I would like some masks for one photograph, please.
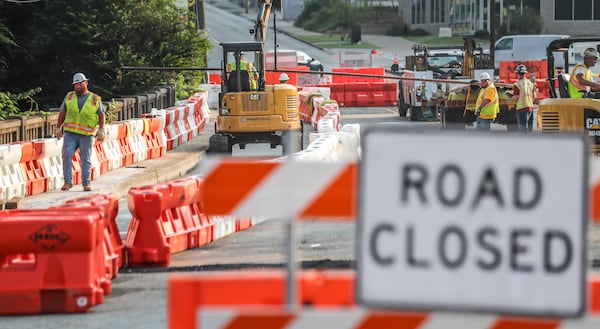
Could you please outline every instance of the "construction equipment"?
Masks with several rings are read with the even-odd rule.
[[[484,52],[482,46],[476,44],[472,38],[464,37],[464,63],[462,69],[463,75],[461,79],[470,81],[471,85],[463,85],[448,89],[448,95],[442,110],[441,124],[443,128],[461,129],[465,129],[465,125],[473,123],[476,119],[474,112],[477,98],[480,88],[477,79],[481,73],[486,72],[493,77],[494,69],[490,54]],[[517,130],[515,111],[509,111],[512,104],[510,99],[512,95],[512,85],[501,84],[495,83],[498,93],[500,109],[497,119],[497,123],[506,124],[509,130]]]
[[[265,0],[260,0],[258,14],[254,27],[251,31],[255,41],[222,43],[223,55],[221,70],[222,83],[219,95],[219,111],[215,127],[215,134],[209,138],[209,151],[217,153],[231,153],[233,146],[237,144],[243,150],[248,143],[269,143],[272,149],[281,144],[284,155],[300,151],[302,147],[302,125],[299,113],[299,103],[298,92],[295,86],[288,84],[266,85],[265,70],[265,51],[264,46],[268,20],[272,9],[280,8],[281,1]],[[248,58],[253,57],[253,63],[258,77],[254,78],[255,87],[248,71],[243,69],[242,60],[243,53]],[[235,63],[235,70],[228,72],[231,63]]]
[[[577,63],[572,62],[575,58],[575,54],[582,52],[584,48],[593,45],[595,49],[600,49],[600,37],[587,37],[585,38],[574,38],[558,39],[551,42],[547,47],[548,81],[550,88],[550,98],[542,100],[539,104],[537,112],[537,132],[542,133],[560,133],[565,132],[582,133],[589,137],[591,144],[590,148],[593,154],[600,155],[600,100],[591,98],[579,98],[575,99],[569,98],[569,94],[567,89],[569,77],[569,69]],[[560,59],[565,61],[564,68],[560,69],[555,65],[555,54],[562,55]]]

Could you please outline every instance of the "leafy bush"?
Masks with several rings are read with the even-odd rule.
[[[0,92],[0,120],[3,120],[11,116],[17,116],[25,114],[30,114],[34,112],[38,112],[39,110],[37,102],[33,98],[32,96],[40,92],[42,88],[36,88],[17,94],[13,94],[9,92]],[[22,111],[23,104],[29,104],[29,110]]]

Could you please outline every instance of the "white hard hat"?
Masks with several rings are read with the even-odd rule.
[[[600,57],[600,55],[597,49],[593,48],[587,48],[582,54],[583,57],[595,57],[596,59]]]
[[[73,77],[73,81],[72,84],[76,84],[79,83],[83,81],[87,81],[88,80],[84,74],[82,73],[75,73]]]
[[[279,77],[279,80],[282,81],[288,81],[290,79],[288,75],[286,73],[282,73]]]
[[[483,72],[482,74],[481,72],[479,79],[482,80],[490,80],[490,76],[487,72]]]

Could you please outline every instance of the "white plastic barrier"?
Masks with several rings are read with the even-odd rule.
[[[195,114],[195,109],[196,103],[194,102],[190,102],[185,105],[186,109],[185,114],[186,112],[186,116],[185,119],[187,122],[190,129],[191,137],[192,138],[197,136],[199,132],[198,129],[198,125],[196,121]]]
[[[180,136],[181,136],[180,143],[184,143],[190,140],[190,136],[189,115],[189,108],[185,105],[181,105],[176,108],[178,115],[178,119],[176,123],[179,128]]]
[[[200,87],[201,88],[206,91],[207,97],[207,106],[211,109],[218,109],[219,105],[218,100],[218,96],[221,91],[221,85],[219,84],[201,84]]]
[[[64,184],[63,172],[62,165],[62,151],[63,139],[52,138],[44,139],[45,146],[45,151],[44,156],[42,159],[42,165],[46,174],[48,178],[48,191],[56,190]]]
[[[0,146],[0,186],[3,200],[7,201],[15,197],[24,197],[26,193],[26,181],[20,166],[20,162],[22,154],[22,148],[21,144],[4,144]]]
[[[136,163],[143,161],[147,159],[148,149],[145,139],[143,136],[144,128],[144,123],[143,119],[131,119],[125,121],[129,123],[130,130],[130,134],[127,138],[131,147],[134,157],[133,162]]]
[[[105,133],[106,135],[104,143],[104,147],[106,155],[108,162],[108,171],[113,170],[121,167],[123,162],[122,158],[123,158],[118,139],[118,125],[110,124],[105,126]]]
[[[347,124],[341,127],[341,131],[335,134],[339,137],[339,145],[337,149],[337,154],[339,159],[357,161],[361,158],[360,126],[359,124]]]

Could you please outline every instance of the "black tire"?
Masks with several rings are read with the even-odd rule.
[[[289,155],[294,153],[299,152],[303,149],[303,129],[302,127],[298,130],[289,130],[283,131],[281,139],[281,143],[282,147],[283,155]]]
[[[405,117],[407,116],[407,112],[409,107],[408,104],[404,103],[404,97],[402,85],[402,82],[399,82],[398,87],[399,88],[398,95],[398,101],[397,106],[400,118],[401,117]]]

